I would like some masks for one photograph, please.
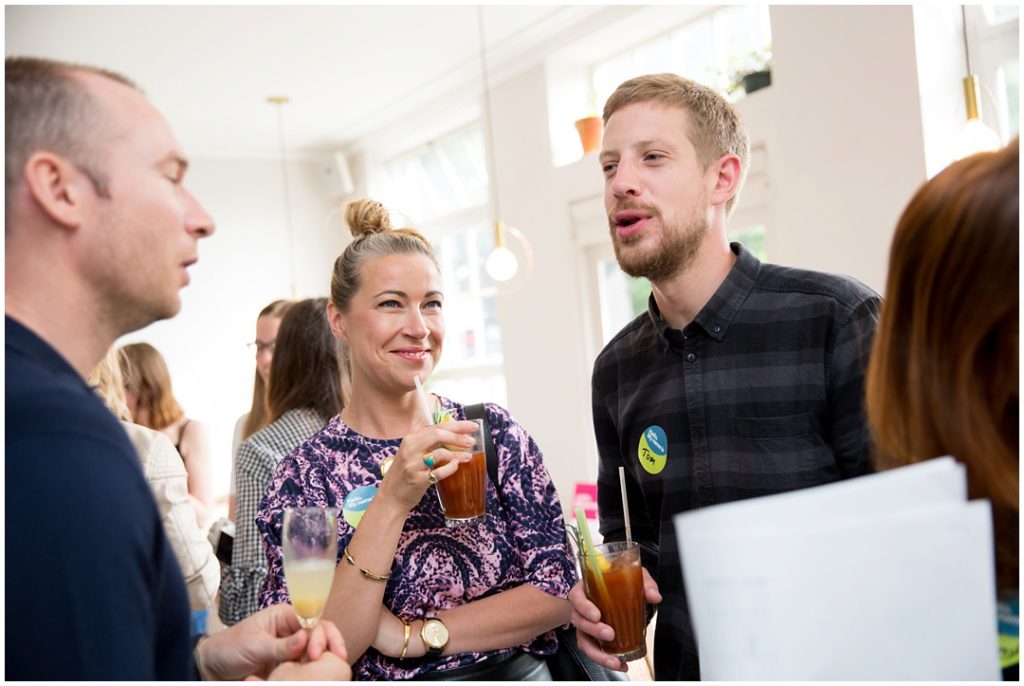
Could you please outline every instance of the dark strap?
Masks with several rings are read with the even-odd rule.
[[[575,627],[570,626],[566,629],[560,628],[555,629],[559,647],[555,655],[547,656],[545,660],[554,680],[581,681],[629,681],[628,676],[620,672],[614,671],[594,662],[578,647]],[[488,475],[494,486],[500,505],[504,511],[505,506],[498,480],[498,462],[495,448],[491,434],[484,403],[465,406],[466,419],[482,419],[485,438],[485,451]]]
[[[484,431],[485,449],[487,472],[490,479],[494,485],[499,499],[504,507],[504,505],[498,479],[498,462],[496,452],[491,433],[484,403],[479,403],[473,405],[465,406],[466,419],[482,419]]]

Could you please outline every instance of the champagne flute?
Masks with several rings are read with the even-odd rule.
[[[285,578],[292,605],[303,627],[312,628],[318,622],[330,591],[337,559],[337,514],[335,510],[315,507],[285,508],[284,514],[282,547]]]

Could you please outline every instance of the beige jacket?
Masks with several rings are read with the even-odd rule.
[[[122,422],[138,454],[144,473],[156,500],[164,528],[188,588],[191,609],[198,610],[209,608],[212,604],[220,583],[220,567],[211,545],[198,526],[195,511],[189,498],[186,471],[182,460],[169,439],[161,433],[136,424]]]

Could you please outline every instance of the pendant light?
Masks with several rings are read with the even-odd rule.
[[[955,140],[954,159],[959,159],[978,152],[998,149],[1002,146],[1002,142],[998,134],[985,124],[981,117],[981,103],[978,77],[972,72],[972,68],[968,37],[966,11],[966,7],[961,4],[964,42],[967,71],[967,76],[963,82],[967,121]]]
[[[495,247],[486,259],[485,268],[492,279],[499,282],[511,281],[519,271],[519,260],[507,246],[506,237],[510,235],[521,244],[527,262],[525,271],[527,275],[532,269],[532,251],[526,237],[514,227],[505,225],[501,218],[500,203],[495,156],[494,136],[490,102],[491,98],[486,53],[486,45],[483,15],[483,6],[477,5],[478,26],[480,41],[480,55],[484,94],[483,102],[484,110],[484,121],[487,138],[487,162],[489,178],[489,185],[494,211],[494,232]]]

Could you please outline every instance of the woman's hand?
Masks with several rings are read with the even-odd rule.
[[[438,481],[455,473],[461,462],[468,462],[472,457],[471,453],[462,451],[472,446],[473,440],[470,435],[477,429],[477,423],[467,420],[440,423],[425,427],[405,436],[379,488],[378,497],[382,496],[395,502],[403,511],[408,512],[416,506],[431,483],[431,472]],[[428,452],[433,460],[433,468],[427,465]]]

